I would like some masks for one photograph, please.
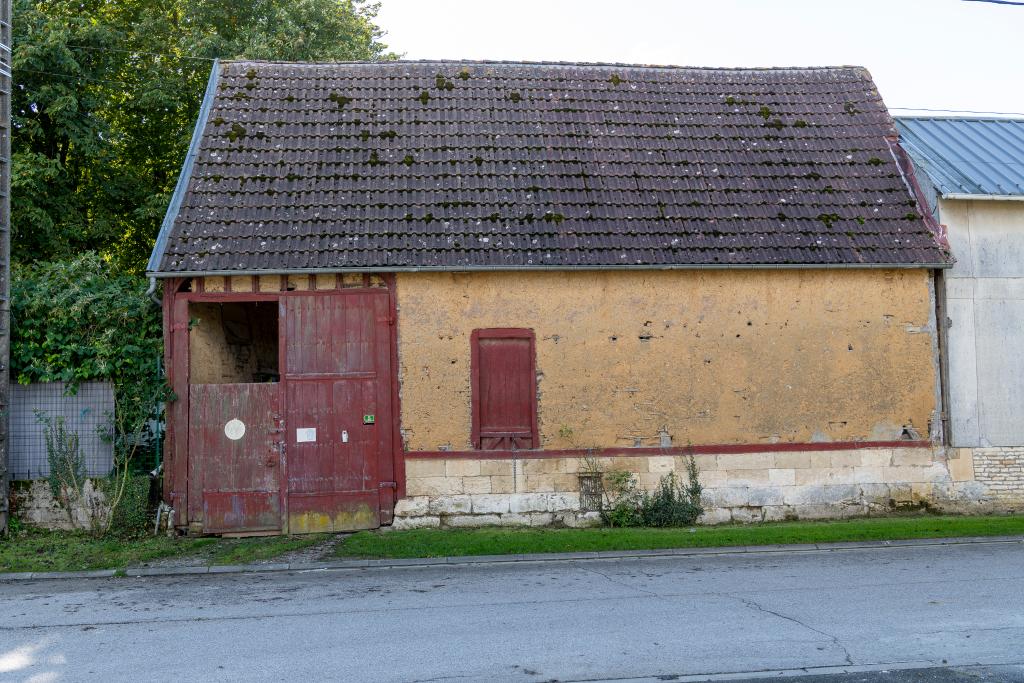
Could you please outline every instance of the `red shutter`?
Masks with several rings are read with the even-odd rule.
[[[532,330],[514,329],[485,329],[474,331],[472,337],[473,408],[473,439],[475,447],[484,450],[509,449],[530,449],[538,447],[534,336]]]

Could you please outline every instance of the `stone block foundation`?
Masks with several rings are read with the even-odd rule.
[[[11,481],[10,498],[10,508],[13,516],[28,524],[48,529],[65,530],[76,528],[89,528],[89,511],[84,503],[74,506],[72,513],[76,522],[73,527],[66,511],[61,507],[53,496],[48,481],[42,480]],[[84,495],[89,504],[100,507],[105,507],[105,498],[93,479],[87,479],[84,488]]]
[[[911,510],[963,513],[1009,511],[1024,508],[1024,449],[1002,449],[980,461],[975,449],[974,461],[978,479],[955,476],[964,468],[946,456],[946,449],[916,447],[709,455],[694,455],[704,489],[704,513],[700,524],[772,521],[788,519],[836,519]],[[578,474],[582,464],[580,458],[566,457],[507,459],[413,458],[406,461],[407,482],[406,497],[397,502],[394,523],[395,528],[486,526],[589,526],[601,523],[599,513],[580,509]],[[601,471],[626,470],[635,473],[641,487],[650,491],[670,471],[685,479],[687,456],[659,455],[625,455],[596,458]]]

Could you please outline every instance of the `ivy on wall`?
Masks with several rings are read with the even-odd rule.
[[[72,259],[16,267],[12,281],[12,309],[11,374],[19,383],[63,381],[74,391],[81,382],[93,380],[111,381],[115,387],[118,421],[125,425],[137,425],[155,417],[160,405],[169,395],[159,369],[162,346],[162,319],[160,309],[146,296],[147,282],[142,278],[117,272],[95,252],[87,252]]]

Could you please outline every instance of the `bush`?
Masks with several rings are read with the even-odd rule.
[[[111,532],[120,535],[133,535],[145,529],[149,522],[151,478],[147,475],[132,476],[125,467],[116,468],[107,478],[90,480],[87,476],[83,455],[79,446],[79,435],[66,429],[64,417],[53,418],[37,412],[37,417],[44,427],[48,461],[50,469],[48,480],[53,497],[65,512],[72,528],[86,530],[98,537]],[[84,522],[76,513],[76,509],[85,514]]]
[[[77,433],[66,429],[64,416],[52,418],[38,411],[36,417],[43,426],[49,471],[48,482],[53,498],[65,512],[72,527],[77,527],[74,511],[76,505],[84,502],[86,481],[85,459],[79,445],[79,437]]]
[[[149,525],[151,478],[147,475],[130,475],[130,457],[122,463],[115,463],[115,468],[107,478],[90,480],[87,476],[83,455],[79,446],[79,437],[76,432],[67,430],[63,416],[53,418],[40,413],[36,415],[44,427],[49,469],[48,483],[53,497],[64,511],[72,528],[86,530],[98,537],[110,533],[124,536],[137,534]],[[84,520],[79,518],[84,513]]]
[[[135,440],[148,436],[148,424],[160,417],[163,402],[173,397],[159,371],[163,347],[161,310],[146,296],[147,283],[144,278],[117,273],[98,254],[87,252],[67,261],[58,261],[15,268],[11,284],[12,292],[10,368],[12,379],[21,384],[61,381],[67,383],[68,394],[74,394],[81,382],[106,379],[114,383],[120,427],[116,435],[134,435],[138,424],[145,426]]]
[[[135,535],[147,529],[150,525],[150,496],[151,478],[147,475],[130,476],[126,481],[124,488],[124,492],[118,505],[111,510],[111,517],[109,531],[115,534],[124,536]],[[101,485],[101,489],[109,500],[116,495],[117,479],[107,479]]]
[[[703,511],[700,501],[701,487],[695,477],[690,477],[690,483],[684,486],[673,472],[663,477],[654,493],[650,495],[645,494],[642,510],[644,526],[661,527],[689,526],[695,523]]]
[[[606,475],[609,504],[606,510],[602,511],[602,519],[611,526],[628,527],[668,527],[689,526],[695,523],[703,512],[701,502],[702,486],[699,481],[699,471],[692,457],[687,462],[687,484],[683,484],[673,471],[661,478],[653,494],[643,491],[637,486],[635,476],[630,472],[618,471],[610,472]]]
[[[643,525],[643,507],[644,493],[638,488],[634,474],[627,471],[611,471],[605,474],[605,493],[607,504],[601,513],[602,520],[611,527],[634,527]]]

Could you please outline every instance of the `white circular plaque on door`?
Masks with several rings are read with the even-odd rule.
[[[226,423],[224,427],[224,432],[227,437],[232,440],[239,440],[244,436],[246,428],[244,423],[238,419],[232,419]]]

